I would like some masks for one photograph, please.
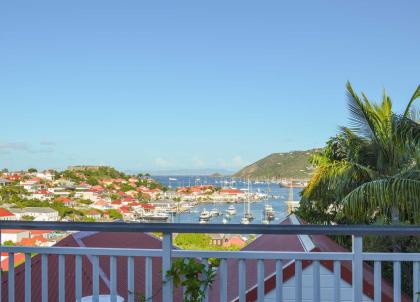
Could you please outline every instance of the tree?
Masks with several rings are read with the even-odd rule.
[[[38,172],[37,169],[33,168],[29,168],[28,171],[30,173],[34,173]]]
[[[22,220],[27,221],[32,221],[36,218],[34,216],[28,215],[24,215],[23,217],[22,215]]]
[[[390,97],[384,92],[381,104],[374,104],[362,93],[361,98],[356,94],[350,84],[347,83],[348,102],[350,113],[350,128],[343,127],[338,135],[330,140],[323,151],[313,156],[312,161],[316,168],[307,188],[302,193],[302,209],[298,212],[307,218],[319,222],[327,223],[336,222],[360,222],[371,223],[380,220],[384,223],[397,223],[401,221],[412,223],[420,223],[420,125],[411,109],[415,99],[420,96],[420,84],[416,89],[403,114],[397,114],[392,111],[392,103]]]
[[[109,209],[108,212],[108,214],[110,218],[118,220],[119,219],[123,219],[123,217],[121,213],[114,209]]]
[[[3,242],[3,245],[6,246],[15,246],[15,243],[11,240],[7,240]]]

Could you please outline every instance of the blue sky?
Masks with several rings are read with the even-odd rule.
[[[220,168],[234,170],[273,152],[319,147],[347,121],[344,83],[349,79],[357,91],[363,90],[373,99],[378,99],[385,87],[393,99],[396,111],[401,111],[420,80],[419,1],[228,1],[74,1],[5,1],[0,4],[0,106],[1,113],[0,152],[0,166],[12,169],[39,168],[62,168],[72,164],[109,164],[121,169],[152,170],[187,168]]]

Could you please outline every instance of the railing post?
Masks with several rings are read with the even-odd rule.
[[[413,301],[417,301],[418,297],[419,299],[420,285],[420,262],[414,262],[413,265]]]
[[[162,261],[162,274],[163,288],[162,292],[164,301],[172,302],[173,300],[173,284],[172,280],[167,280],[166,276],[166,272],[170,270],[171,266],[172,243],[172,233],[164,233],[163,236],[162,248],[163,252]]]
[[[353,257],[352,268],[352,273],[353,295],[353,302],[362,302],[363,292],[363,261],[362,257],[363,249],[363,238],[358,235],[353,235],[352,240]]]

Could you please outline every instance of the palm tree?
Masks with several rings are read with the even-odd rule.
[[[312,158],[312,163],[316,166],[316,170],[307,187],[302,194],[304,207],[309,205],[313,208],[313,202],[323,204],[329,212],[336,213],[343,219],[352,219],[358,221],[370,222],[382,217],[385,223],[389,222],[394,223],[401,221],[420,222],[420,124],[416,118],[418,114],[412,108],[415,101],[420,95],[420,84],[416,89],[403,114],[399,115],[392,111],[392,103],[390,97],[384,92],[381,104],[374,104],[362,93],[360,98],[354,91],[350,83],[347,83],[348,104],[350,111],[350,126],[341,128],[339,135],[329,141],[323,151]]]

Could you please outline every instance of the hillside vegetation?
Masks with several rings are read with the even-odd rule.
[[[274,153],[244,168],[233,175],[234,177],[249,178],[255,179],[256,178],[288,178],[309,179],[312,173],[313,169],[309,162],[310,155],[312,155],[321,149],[312,149],[305,151],[295,151],[284,153]]]

